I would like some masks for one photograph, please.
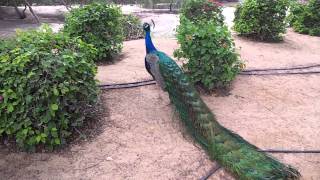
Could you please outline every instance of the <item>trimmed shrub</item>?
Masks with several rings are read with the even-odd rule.
[[[8,138],[14,138],[16,142],[20,147],[33,151],[39,145],[43,145],[51,149],[55,147],[66,143],[66,138],[70,135],[73,128],[80,126],[93,108],[97,101],[98,90],[95,75],[98,70],[92,60],[96,55],[96,51],[93,46],[85,43],[80,39],[73,39],[61,33],[54,34],[49,27],[43,26],[38,31],[17,32],[16,41],[7,42],[15,45],[9,45],[1,51],[0,56],[0,129],[0,136]]]
[[[187,19],[183,19],[178,29],[178,41],[180,45],[180,49],[174,53],[177,58],[186,58],[187,62],[183,65],[190,75],[193,82],[198,83],[209,90],[216,88],[220,88],[228,86],[238,73],[242,64],[237,53],[235,51],[234,43],[230,33],[227,27],[218,25],[215,21],[202,21],[196,24]]]
[[[213,20],[222,24],[224,23],[224,17],[222,14],[222,10],[221,5],[217,2],[213,0],[212,1],[204,0],[187,0],[183,5],[183,6],[180,11],[181,15],[190,20],[195,22],[198,21],[206,21]]]
[[[287,17],[286,16],[286,20],[290,27],[292,27],[294,22],[298,19],[302,12],[305,11],[305,4],[300,3],[296,0],[291,0],[290,3],[289,9],[289,13]]]
[[[79,37],[85,42],[94,45],[98,52],[96,62],[109,61],[114,57],[121,52],[124,38],[122,22],[123,18],[120,8],[113,5],[101,3],[93,3],[80,8],[74,9],[67,15],[63,31],[67,33],[72,37]]]
[[[310,0],[308,4],[305,5],[296,3],[290,12],[289,19],[293,28],[295,31],[300,33],[307,34],[315,36],[320,36],[320,0]]]
[[[215,88],[223,88],[229,85],[230,83],[241,69],[242,64],[237,53],[235,51],[235,46],[232,38],[227,26],[223,25],[223,19],[220,18],[220,7],[218,7],[216,13],[211,12],[205,16],[201,14],[198,16],[189,16],[189,11],[183,10],[180,16],[180,24],[177,30],[177,37],[180,47],[174,54],[177,58],[181,59],[182,58],[186,60],[184,63],[184,68],[189,74],[193,82],[200,85],[206,89],[211,90]],[[207,6],[200,6],[192,0],[190,4],[185,4],[184,9],[193,9],[193,7],[187,7],[192,6],[201,7],[205,8]],[[207,1],[203,3],[205,4],[212,3]],[[194,7],[197,11],[201,12],[202,11]]]
[[[240,34],[245,36],[264,41],[278,41],[282,40],[282,34],[286,32],[286,24],[285,20],[286,14],[289,4],[288,0],[245,0],[243,4],[238,5],[235,13],[234,26],[234,30]]]
[[[144,37],[144,32],[142,27],[141,26],[141,21],[137,16],[130,14],[124,16],[123,25],[124,30],[125,40],[131,40],[140,39]]]
[[[9,49],[14,48],[15,44],[14,43],[14,39],[10,38],[6,39],[0,39],[0,53],[3,53],[9,50]]]

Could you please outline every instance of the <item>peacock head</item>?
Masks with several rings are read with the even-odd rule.
[[[149,32],[150,30],[150,24],[148,23],[144,23],[143,26],[144,31]]]
[[[143,27],[144,31],[149,32],[151,28],[151,27],[150,23],[145,22],[143,25]],[[153,25],[154,28],[155,26],[155,24],[153,20],[151,18],[151,22]]]

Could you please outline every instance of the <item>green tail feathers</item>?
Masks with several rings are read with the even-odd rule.
[[[196,139],[207,151],[211,158],[215,160],[227,170],[240,179],[257,179],[261,180],[286,179],[299,179],[300,175],[297,170],[278,161],[264,153],[258,151],[258,148],[252,145],[236,134],[233,133],[219,124],[216,120],[213,114],[203,101],[188,78],[174,61],[164,53],[156,51],[152,53],[159,58],[159,69],[164,81],[166,91],[168,91],[170,99],[175,106],[181,118],[185,123],[192,134]]]

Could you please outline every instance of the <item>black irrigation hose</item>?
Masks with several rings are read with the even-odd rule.
[[[315,74],[320,74],[320,71],[308,71],[306,72],[279,72],[263,73],[252,73],[240,72],[239,75],[254,76],[261,76],[274,75],[272,76],[281,75],[300,75]]]
[[[320,72],[320,71],[293,71],[296,70],[303,70],[313,68],[320,67],[320,64],[315,64],[313,65],[301,66],[285,68],[276,68],[258,69],[252,69],[244,70],[238,74],[242,75],[246,75],[250,76],[252,75],[256,76],[275,75],[298,75],[315,74],[319,74]],[[279,71],[281,72],[276,72]]]
[[[311,68],[320,67],[320,64],[317,64],[313,65],[301,66],[286,68],[275,68],[259,69],[252,69],[244,70],[241,72],[254,72],[269,71],[280,71],[295,70],[309,69]]]
[[[253,76],[257,76],[276,75],[297,75],[302,74],[300,75],[307,74],[320,74],[320,71],[316,71],[298,72],[273,72],[276,71],[282,71],[299,70],[308,69],[318,67],[320,67],[320,64],[316,64],[314,65],[300,66],[296,67],[284,68],[277,68],[257,69],[252,69],[244,70],[238,74],[241,74],[239,75]],[[97,86],[104,90],[111,89],[117,89],[130,88],[144,86],[149,85],[156,84],[154,80],[150,79],[151,80],[147,80],[141,81],[128,83],[110,84],[104,84]],[[263,72],[264,73],[259,73],[259,72]],[[265,72],[270,72],[268,73]]]
[[[202,177],[198,180],[206,180],[219,170],[221,167],[218,163],[217,165],[212,167],[205,176]]]
[[[146,80],[142,81],[127,83],[111,84],[107,84],[97,85],[103,90],[114,89],[118,89],[131,88],[143,86],[156,84],[156,82],[154,80],[150,79],[151,80]],[[270,75],[274,76],[279,75],[301,75],[316,74],[320,74],[320,71],[316,71],[298,72],[280,72],[262,73],[256,73],[253,71],[252,73],[248,73],[248,71],[243,71],[239,73],[239,75],[250,76],[266,76]],[[264,72],[269,72],[267,71],[266,71]],[[261,69],[260,72],[262,71]],[[257,70],[256,72],[258,72]]]
[[[118,89],[131,88],[143,86],[156,84],[156,82],[155,81],[150,79],[150,80],[141,81],[129,83],[110,84],[106,84],[98,85],[102,90],[114,89]],[[288,75],[303,75],[316,74],[320,74],[320,71],[316,71],[298,72],[280,72],[262,73],[248,73],[244,71],[242,72],[240,72],[239,75],[248,76],[267,76]]]
[[[125,83],[111,84],[103,84],[98,86],[98,87],[102,87],[117,86],[126,85],[139,84],[144,83],[151,82],[155,81],[152,79],[148,79],[150,80],[136,81],[138,82]]]
[[[269,149],[265,150],[258,150],[259,152],[274,153],[279,153],[294,154],[320,154],[320,150],[280,150],[272,149]]]
[[[152,85],[156,84],[157,83],[153,80],[148,80],[144,81],[129,83],[125,83],[115,84],[111,84],[99,85],[100,89],[102,90],[119,89],[131,88],[143,86]]]

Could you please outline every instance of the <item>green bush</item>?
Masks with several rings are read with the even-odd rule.
[[[240,70],[242,64],[237,53],[235,51],[234,43],[230,33],[227,27],[219,25],[214,21],[201,21],[196,24],[185,18],[183,18],[178,29],[178,41],[180,45],[180,49],[175,52],[175,56],[179,58],[186,58],[187,62],[183,65],[190,75],[193,82],[198,83],[208,90],[216,88],[222,88],[228,86],[238,73]]]
[[[129,14],[124,16],[123,25],[125,37],[125,40],[129,40],[140,39],[144,37],[143,27],[142,29],[141,24],[142,24],[140,20],[137,16],[136,16]]]
[[[294,22],[297,20],[303,11],[305,11],[305,6],[306,8],[305,4],[302,4],[300,3],[296,0],[291,0],[290,3],[289,9],[289,13],[287,17],[286,16],[286,20],[290,27],[292,27]]]
[[[215,2],[211,2],[207,0],[187,0],[183,5],[180,11],[181,15],[192,21],[206,21],[213,20],[222,24],[224,23],[224,17],[222,14],[222,9],[219,3]]]
[[[293,7],[291,11],[290,10],[289,21],[290,21],[292,26],[295,31],[300,33],[307,34],[315,36],[320,36],[320,1],[318,0],[310,0],[308,4],[306,5],[296,3]]]
[[[85,42],[94,45],[98,52],[98,56],[95,62],[107,61],[111,61],[114,56],[121,52],[124,38],[122,22],[123,18],[120,8],[109,4],[104,4],[94,3],[85,6],[82,8],[73,9],[66,17],[65,27],[63,31],[67,33],[72,37],[79,37]]]
[[[289,4],[288,0],[245,0],[242,5],[238,5],[235,13],[234,26],[234,30],[240,34],[245,36],[264,41],[278,41],[282,40],[282,34],[286,32],[286,22],[285,20],[286,14]]]
[[[193,82],[200,85],[206,89],[211,90],[215,88],[222,88],[228,86],[240,70],[242,64],[237,53],[235,52],[235,48],[233,40],[227,26],[224,25],[223,21],[223,17],[221,13],[221,7],[214,2],[203,0],[200,1],[196,0],[189,0],[184,5],[180,15],[180,24],[177,30],[177,38],[180,45],[180,48],[174,52],[175,57],[186,60],[184,63],[184,68],[189,74]],[[207,7],[215,7],[213,11],[208,11],[206,14]]]
[[[42,144],[50,149],[65,143],[73,128],[81,125],[96,103],[98,92],[97,84],[95,80],[95,76],[97,69],[93,61],[96,55],[96,51],[93,46],[85,43],[79,39],[71,38],[62,33],[54,34],[50,28],[45,26],[36,31],[18,32],[15,40],[6,42],[9,45],[3,46],[0,55],[0,127],[0,136],[8,138],[14,138],[20,147],[30,150],[34,150],[37,146]]]
[[[15,44],[14,43],[14,39],[10,38],[6,39],[0,39],[0,53],[3,53],[9,50],[9,49],[14,48]]]

